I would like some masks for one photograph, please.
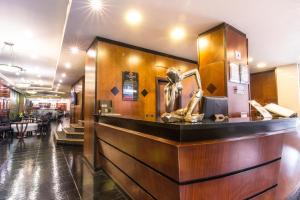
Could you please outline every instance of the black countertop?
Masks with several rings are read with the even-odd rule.
[[[155,120],[143,119],[132,118],[123,116],[99,116],[99,122],[144,133],[175,141],[191,141],[206,140],[239,137],[255,134],[266,134],[267,132],[276,131],[295,128],[298,118],[283,118],[268,120],[262,120],[247,118],[234,118],[221,122],[215,122],[211,120],[204,120],[198,123],[187,123],[183,122],[179,123],[165,123],[159,119]]]

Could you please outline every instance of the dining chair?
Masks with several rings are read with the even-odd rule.
[[[24,143],[24,138],[28,125],[28,123],[26,122],[16,122],[18,123],[14,123],[16,124],[17,134],[17,139],[19,139],[18,143],[19,142],[20,143]]]

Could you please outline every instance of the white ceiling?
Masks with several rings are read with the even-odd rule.
[[[11,83],[15,83],[28,82],[42,90],[51,90],[55,74],[62,43],[64,26],[67,13],[68,0],[0,0],[0,63],[7,63],[11,61],[8,48],[3,46],[3,41],[14,43],[14,55],[15,59],[13,64],[25,68],[25,73],[18,76],[14,73],[4,72],[0,70],[0,73],[10,80]]]
[[[270,68],[280,65],[295,63],[300,60],[300,0],[253,0],[249,1],[229,0],[188,0],[184,1],[180,0],[174,0],[170,1],[162,0],[102,0],[105,6],[104,10],[97,14],[90,9],[87,5],[88,0],[73,0],[63,45],[65,50],[76,43],[82,50],[86,50],[96,36],[99,36],[135,45],[194,60],[197,60],[196,45],[197,35],[202,32],[223,22],[229,23],[246,34],[249,40],[249,56],[255,60],[251,64],[251,71],[253,72]],[[133,8],[140,11],[143,16],[143,21],[139,26],[133,27],[127,24],[124,19],[126,11]],[[184,27],[187,32],[187,36],[184,40],[175,42],[171,40],[169,33],[171,28],[178,25]],[[71,61],[74,67],[83,67],[84,63],[84,56],[76,56],[76,59],[69,54],[62,54],[61,61],[61,66],[66,60]],[[255,66],[261,62],[267,63],[267,67],[263,69],[259,69]]]
[[[89,5],[89,0],[73,0],[71,6],[69,15],[67,16],[68,5],[66,0],[0,0],[0,41],[14,40],[17,53],[18,64],[26,67],[27,71],[23,79],[42,80],[50,86],[55,78],[54,86],[61,78],[66,89],[84,74],[84,62],[85,52],[96,36],[107,38],[194,60],[197,60],[196,41],[198,34],[223,22],[228,23],[247,34],[249,41],[249,56],[254,58],[251,68],[252,72],[257,71],[256,64],[262,61],[268,65],[263,70],[277,66],[299,62],[300,58],[300,0],[253,0],[249,1],[231,0],[174,0],[170,1],[164,0],[102,0],[105,8],[100,12],[93,12]],[[143,16],[142,24],[134,27],[127,24],[124,19],[125,12],[130,9],[139,10]],[[185,28],[188,37],[180,41],[172,41],[169,31],[175,26],[181,26]],[[81,50],[79,54],[73,54],[69,51],[71,46],[78,46]],[[30,39],[26,39],[23,31],[32,30],[34,36]],[[5,74],[15,81],[22,80],[13,74]],[[38,60],[31,59],[30,54],[38,53]],[[66,62],[70,62],[72,66],[69,70],[64,66]],[[6,59],[0,53],[0,62]],[[62,78],[61,73],[66,73],[68,77]],[[63,34],[65,22],[66,24],[65,34]],[[38,73],[43,78],[37,78]]]

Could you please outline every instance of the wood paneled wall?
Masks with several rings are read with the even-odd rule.
[[[277,91],[276,74],[275,70],[270,70],[272,71],[268,71],[252,74],[251,75],[251,99],[255,100],[261,104],[264,105],[270,103],[278,103]]]
[[[227,96],[226,84],[225,57],[225,29],[221,28],[207,33],[201,34],[198,40],[198,52],[199,70],[201,75],[202,81],[202,85],[204,92],[204,96]],[[214,85],[215,90],[209,90],[209,85]]]
[[[103,99],[106,100],[112,100],[114,112],[129,116],[143,118],[156,118],[156,77],[166,77],[166,68],[173,67],[177,68],[183,71],[198,67],[197,64],[153,53],[111,43],[103,41],[98,41],[97,46],[98,55],[97,60],[97,100]],[[137,101],[122,101],[122,72],[124,71],[137,72],[139,77],[139,93]],[[188,100],[193,89],[196,89],[196,82],[189,80],[183,82],[185,88],[183,92],[182,103],[184,107]],[[115,96],[111,91],[114,86],[120,91]],[[149,93],[144,97],[141,93],[144,89]]]
[[[72,85],[71,90],[71,91],[75,91],[77,96],[77,104],[75,105],[71,104],[70,109],[70,119],[71,123],[78,123],[78,120],[83,120],[84,118],[84,113],[83,115],[84,109],[84,76],[77,81],[77,82]]]
[[[97,86],[96,81],[97,83],[96,76],[97,71],[96,64],[96,58],[91,56],[87,55],[85,61],[85,78],[84,89],[85,87],[84,96],[84,141],[83,154],[86,159],[91,166],[91,167],[95,169],[96,164],[95,153],[95,141],[94,120],[94,115],[96,111],[96,93],[97,89],[96,88]],[[95,41],[89,49],[91,51],[96,51],[96,44]]]
[[[229,66],[230,62],[247,65],[248,53],[248,44],[246,35],[242,33],[233,27],[225,23],[220,25],[200,34],[197,42],[198,48],[198,59],[200,68],[199,69],[202,79],[203,88],[205,96],[228,96],[228,112],[230,117],[239,117],[241,112],[245,112],[249,113],[249,84],[244,84],[234,83],[229,81]],[[242,94],[237,94],[235,91],[236,87],[243,87],[245,92]],[[241,59],[237,60],[235,57],[235,51],[239,51],[241,54]]]

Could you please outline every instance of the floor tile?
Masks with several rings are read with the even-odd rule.
[[[0,144],[0,200],[13,199],[17,200],[22,199],[65,200],[93,199],[110,200],[125,200],[129,199],[125,194],[113,181],[109,176],[102,171],[100,171],[95,174],[91,173],[82,158],[82,147],[78,146],[56,146],[53,138],[53,134],[59,126],[53,122],[51,132],[46,136],[34,136],[25,138],[25,145],[21,146],[15,138],[12,142],[6,140]]]

